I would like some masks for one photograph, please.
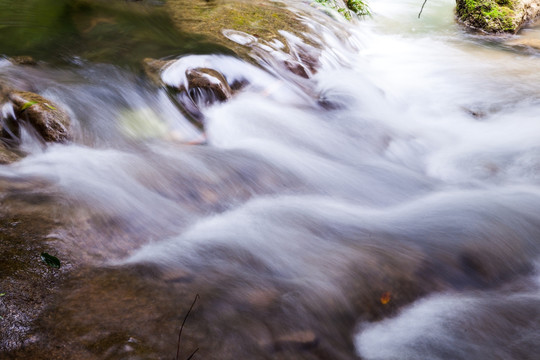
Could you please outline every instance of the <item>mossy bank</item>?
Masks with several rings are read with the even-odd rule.
[[[468,27],[489,33],[516,33],[523,25],[537,17],[540,13],[540,0],[456,0],[456,14],[458,19]]]

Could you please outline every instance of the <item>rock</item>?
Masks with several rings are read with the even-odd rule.
[[[18,122],[25,121],[47,142],[64,142],[71,139],[70,128],[70,119],[67,113],[62,110],[55,104],[49,100],[39,95],[29,92],[13,91],[9,94],[9,98],[13,105]]]
[[[289,350],[293,349],[298,350],[308,350],[318,345],[319,340],[315,333],[310,330],[298,330],[300,331],[295,331],[281,335],[275,338],[270,342],[266,339],[260,341],[259,346],[277,351]]]
[[[232,91],[224,76],[222,74],[215,70],[207,68],[196,68],[186,70],[186,76],[188,83],[189,90],[194,89],[203,89],[208,93],[212,94],[215,99],[221,101],[227,101],[232,95]]]
[[[280,37],[279,30],[285,30],[300,34],[307,30],[303,24],[298,21],[298,17],[283,4],[263,0],[243,1],[225,1],[209,2],[205,0],[169,0],[164,5],[173,18],[176,25],[187,32],[205,35],[216,41],[221,42],[225,39],[222,34],[222,29],[232,29],[255,35],[263,39],[270,40]],[[223,42],[228,47],[232,44]]]
[[[8,59],[11,63],[18,65],[37,65],[37,63],[35,59],[30,56],[14,56]]]
[[[6,164],[10,164],[20,159],[21,155],[18,154],[0,143],[0,164],[4,165]]]
[[[190,120],[201,130],[204,126],[201,108],[212,104],[216,102],[222,102],[226,101],[232,97],[234,93],[225,76],[218,71],[207,67],[197,67],[198,63],[188,65],[180,71],[181,76],[181,80],[172,84],[169,82],[166,84],[162,77],[162,73],[170,66],[177,62],[177,60],[158,60],[150,58],[143,59],[143,66],[146,74],[156,85],[165,86],[169,88],[171,95],[175,97],[175,102],[181,105],[182,111],[189,115]],[[246,84],[234,84],[236,90]]]
[[[540,39],[514,39],[510,41],[505,42],[507,43],[506,44],[511,46],[518,47],[523,47],[532,49],[536,50],[540,50]]]
[[[540,15],[540,0],[456,0],[456,13],[459,20],[467,26],[488,33],[516,33],[523,26]]]
[[[324,23],[328,20],[322,15],[311,9],[307,8],[301,11],[293,9],[280,2],[261,0],[244,1],[240,0],[217,1],[195,0],[171,0],[164,3],[164,8],[171,17],[175,25],[181,33],[194,34],[200,36],[217,45],[223,46],[240,58],[252,64],[261,65],[261,57],[280,64],[282,69],[303,78],[310,78],[319,66],[318,61],[320,50],[318,41],[314,41],[313,30],[306,23],[304,10],[314,14]],[[156,68],[163,70],[168,62],[161,63],[151,59],[144,59],[145,72],[155,81]],[[342,7],[349,13],[343,0],[339,0]],[[210,67],[201,64],[201,68]],[[351,0],[351,4],[359,1]],[[234,89],[234,83],[229,85]]]
[[[161,60],[150,58],[146,58],[142,60],[142,62],[144,71],[148,78],[157,85],[163,85],[161,78],[161,72],[164,70],[174,62],[174,60]]]
[[[210,68],[202,67],[188,67],[185,71],[185,83],[187,83],[187,89],[182,85],[174,85],[181,91],[189,91],[193,89],[201,89],[213,95],[218,101],[225,101],[232,97],[233,91],[226,79],[219,71]],[[146,74],[153,82],[160,85],[164,85],[163,81],[161,77],[161,73],[178,60],[160,60],[149,58],[145,58],[143,61],[143,66]]]
[[[177,100],[190,117],[193,124],[200,129],[204,130],[204,118],[203,109],[217,102],[223,102],[232,97],[233,93],[230,86],[222,74],[215,70],[207,68],[188,68],[185,73],[187,88],[183,85],[180,86]]]
[[[365,16],[370,14],[370,11],[366,3],[362,0],[317,0],[311,4],[320,6],[324,9],[330,9],[335,11],[348,20],[352,20],[352,15],[353,13],[359,16]]]

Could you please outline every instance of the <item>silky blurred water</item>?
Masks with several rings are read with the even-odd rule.
[[[214,297],[225,306],[236,307],[233,289],[277,288],[283,303],[291,296],[295,300],[286,314],[297,316],[296,322],[339,334],[344,325],[332,316],[343,308],[354,328],[345,326],[348,340],[362,359],[533,359],[540,350],[540,302],[537,266],[540,247],[540,121],[540,57],[534,51],[505,45],[504,40],[487,39],[467,31],[454,21],[453,0],[428,1],[419,20],[419,1],[371,0],[372,17],[350,23],[330,20],[301,2],[287,2],[301,11],[303,21],[312,29],[308,45],[288,32],[290,50],[302,45],[316,53],[318,65],[309,80],[291,73],[278,61],[286,52],[280,42],[251,44],[256,64],[225,54],[175,54],[179,59],[162,74],[163,81],[170,86],[185,84],[185,68],[206,66],[222,73],[229,83],[240,82],[247,84],[228,101],[201,108],[204,119],[204,133],[172,101],[166,89],[152,85],[130,69],[106,62],[98,63],[74,57],[70,66],[26,68],[0,61],[0,78],[33,89],[68,110],[75,124],[74,143],[43,147],[28,134],[21,146],[30,154],[19,162],[0,168],[0,177],[12,181],[43,179],[55,185],[75,230],[58,233],[66,247],[92,266],[153,264],[161,268],[194,271],[219,290]],[[229,39],[245,44],[249,34],[223,32]],[[391,312],[378,300],[384,291],[392,293]],[[189,145],[204,136],[207,145]],[[83,242],[75,235],[82,233],[89,237]],[[318,324],[317,316],[331,321]],[[76,230],[87,221],[89,229]]]

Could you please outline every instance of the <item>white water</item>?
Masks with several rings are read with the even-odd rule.
[[[123,231],[139,239],[131,243],[97,228],[98,239],[85,245],[65,234],[65,242],[111,264],[149,262],[172,268],[216,269],[241,281],[243,275],[261,286],[280,284],[292,288],[299,307],[323,309],[333,306],[353,307],[357,330],[353,337],[358,355],[365,359],[533,359],[540,349],[540,292],[533,270],[540,251],[540,57],[534,53],[516,51],[465,32],[453,20],[453,1],[428,1],[421,19],[417,19],[421,1],[372,0],[373,18],[354,24],[311,23],[324,47],[320,55],[320,68],[310,81],[290,75],[269,56],[267,72],[239,60],[212,55],[183,57],[163,74],[165,83],[181,83],[186,64],[195,63],[220,70],[230,82],[242,78],[251,83],[230,101],[204,109],[208,147],[193,147],[173,142],[194,140],[202,135],[178,112],[162,91],[140,86],[132,76],[108,66],[92,65],[70,71],[23,71],[5,63],[0,69],[3,74],[36,83],[44,95],[68,107],[79,127],[75,144],[52,146],[43,151],[27,145],[32,154],[18,164],[0,168],[0,175],[7,178],[43,177],[57,185],[64,197],[95,214],[121,219]],[[405,305],[424,293],[432,293],[396,313],[380,311],[391,318],[371,323],[356,301],[376,300],[386,289]],[[250,268],[249,257],[255,257],[264,267]],[[415,293],[410,295],[402,283],[414,283]],[[222,258],[217,249],[225,248],[233,256]],[[244,41],[240,33],[229,36]],[[339,324],[324,324],[329,328],[339,328]],[[331,109],[319,105],[322,98]],[[280,43],[270,50],[280,51]]]

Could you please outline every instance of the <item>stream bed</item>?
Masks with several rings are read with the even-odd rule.
[[[419,19],[420,0],[370,0],[371,17],[348,20],[307,1],[43,1],[0,1],[0,84],[40,94],[63,108],[71,117],[72,141],[58,144],[44,143],[28,128],[22,131],[18,150],[24,158],[0,167],[0,356],[9,359],[175,359],[186,359],[195,351],[194,359],[385,359],[536,359],[540,350],[540,54],[540,27],[532,26],[513,36],[495,38],[472,33],[455,22],[453,0],[428,1]],[[231,87],[230,99],[222,101],[204,89],[182,93],[191,68],[216,70]],[[156,83],[142,65],[145,58],[168,60]],[[43,251],[56,256],[62,264],[58,270],[39,260]],[[14,56],[33,56],[35,65],[16,63]],[[178,340],[180,328],[195,298],[195,302]]]

